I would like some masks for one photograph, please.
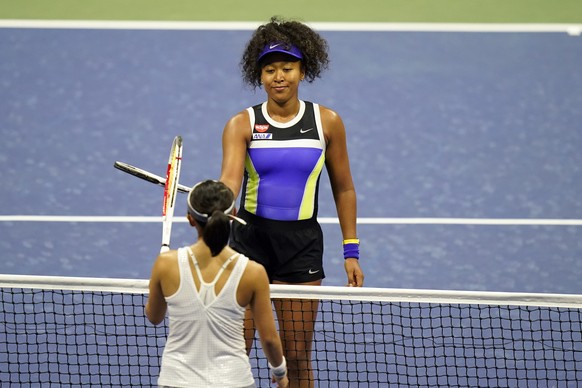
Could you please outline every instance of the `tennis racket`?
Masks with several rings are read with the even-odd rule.
[[[182,140],[181,136],[176,136],[173,141],[167,167],[162,208],[162,221],[163,227],[162,236],[161,253],[168,251],[170,248],[170,242],[175,202],[178,188],[178,184],[181,166],[182,152]]]
[[[148,171],[120,161],[116,161],[114,164],[114,167],[119,170],[139,178],[158,185],[165,187],[166,179],[160,176],[154,174]],[[189,193],[192,188],[177,183],[177,192]]]

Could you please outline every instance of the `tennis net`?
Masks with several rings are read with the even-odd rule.
[[[562,387],[582,386],[582,295],[502,293],[333,287],[289,286],[272,286],[272,297],[320,301],[312,352],[315,386],[350,387],[385,386],[424,386],[463,387],[486,386],[509,387],[554,386]],[[2,386],[34,385],[85,386],[156,386],[160,359],[167,334],[167,325],[153,326],[145,319],[143,307],[147,296],[147,280],[139,280],[0,275],[0,381]],[[258,387],[270,386],[268,366],[261,350],[254,347],[249,355]]]

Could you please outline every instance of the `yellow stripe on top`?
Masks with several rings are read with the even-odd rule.
[[[245,204],[244,206],[246,210],[253,214],[256,214],[258,203],[258,191],[260,178],[247,152],[245,160],[245,167],[246,171],[249,176],[247,183],[244,202]]]
[[[299,212],[299,219],[301,220],[310,218],[314,215],[315,197],[317,189],[317,185],[319,177],[324,165],[325,161],[325,155],[326,154],[322,153],[316,165],[311,173],[308,178],[306,185]]]

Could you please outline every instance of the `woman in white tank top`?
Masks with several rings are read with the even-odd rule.
[[[198,231],[198,239],[193,245],[160,254],[153,266],[149,286],[149,296],[145,308],[147,318],[155,325],[163,322],[167,311],[169,319],[169,335],[163,352],[158,385],[168,387],[254,387],[255,383],[246,349],[243,328],[246,306],[252,309],[264,352],[268,360],[274,382],[280,387],[288,387],[286,362],[283,356],[281,342],[277,332],[271,306],[268,277],[263,267],[227,246],[230,230],[230,223],[234,206],[234,195],[228,187],[219,181],[207,180],[195,185],[188,197],[188,221]]]

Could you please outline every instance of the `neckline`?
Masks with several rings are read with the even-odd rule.
[[[287,122],[280,122],[273,119],[268,113],[267,106],[267,102],[264,102],[261,106],[261,111],[264,117],[269,124],[276,127],[281,128],[288,128],[293,126],[299,122],[302,118],[304,114],[305,110],[305,103],[303,100],[299,100],[299,110],[296,116],[291,120]]]

